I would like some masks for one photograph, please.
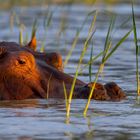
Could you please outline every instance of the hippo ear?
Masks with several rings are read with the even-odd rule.
[[[37,29],[36,24],[36,20],[33,25],[32,30],[31,40],[28,44],[27,46],[35,51],[37,46],[36,33]]]
[[[34,36],[32,36],[31,40],[28,44],[27,46],[35,51],[37,46],[37,42],[35,34]]]

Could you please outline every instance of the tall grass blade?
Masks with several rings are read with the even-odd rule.
[[[44,52],[45,48],[45,44],[47,36],[47,30],[49,27],[52,21],[53,12],[52,11],[49,15],[48,13],[48,20],[47,18],[44,24],[45,32],[42,43],[41,44],[40,52]],[[47,22],[47,23],[46,24],[46,22]]]
[[[67,110],[68,105],[68,101],[66,88],[65,83],[63,81],[63,86],[65,99],[66,108]]]
[[[102,62],[99,68],[97,73],[96,74],[93,86],[92,87],[89,95],[87,104],[86,105],[84,110],[83,115],[86,116],[87,112],[90,102],[90,101],[92,97],[92,95],[94,91],[96,84],[96,83],[98,79],[99,74],[103,71],[104,65],[104,63],[103,63],[106,56],[110,48],[111,44],[111,34],[114,27],[115,21],[114,17],[112,17],[110,23],[106,37],[104,48],[102,60]]]
[[[98,79],[98,77],[102,70],[106,61],[107,61],[110,56],[111,58],[111,56],[117,49],[127,38],[132,31],[131,29],[127,34],[126,32],[126,35],[120,39],[120,40],[110,52],[107,56],[106,55],[106,52],[105,55],[106,57],[105,57],[102,61],[101,65],[100,65],[97,73],[96,74],[96,75],[93,86],[92,86],[89,96],[88,101],[86,105],[84,110],[83,115],[86,116],[87,112],[90,102],[90,101],[92,97],[92,95],[94,91],[96,83]],[[108,52],[106,50],[103,51]]]
[[[103,55],[103,51],[101,52],[97,55],[94,57],[92,57],[92,59],[80,69],[79,73],[80,73],[85,69],[87,69],[85,68],[89,66],[89,65],[93,64],[93,62],[99,58],[99,57]]]
[[[19,43],[22,47],[23,43],[23,38],[22,29],[20,29],[19,36]]]
[[[29,37],[28,34],[29,36],[28,31],[25,36],[24,42],[25,44],[30,43],[28,41]]]
[[[80,33],[82,30],[89,17],[90,16],[94,14],[95,14],[94,22],[95,24],[97,13],[96,11],[93,11],[91,12],[87,15],[80,28],[78,29],[77,30],[74,40],[72,44],[72,46],[69,52],[68,53],[68,54],[64,62],[64,68],[66,66],[71,56],[74,49],[75,48],[79,38]],[[91,30],[91,29],[90,28],[90,30]]]
[[[51,24],[52,19],[53,15],[53,12],[52,11],[48,11],[48,13],[46,15],[44,22],[44,28],[46,32],[48,28]]]
[[[138,59],[139,55],[138,57],[139,53],[138,39],[137,36],[137,30],[135,20],[134,8],[133,3],[132,1],[132,11],[133,25],[134,41],[136,48],[136,74],[137,88],[137,96],[140,96],[140,87],[139,74],[139,61]]]
[[[78,30],[74,39],[74,42],[73,40],[72,46],[69,52],[68,53],[66,58],[64,62],[64,68],[66,66],[70,58],[75,47],[77,43],[79,37],[80,31]]]
[[[15,12],[12,12],[10,16],[10,21],[9,19],[10,26],[10,30],[13,31],[14,24],[15,14],[16,16]]]
[[[89,64],[89,80],[91,83],[92,79],[92,63]],[[93,41],[92,44],[90,56],[90,62],[92,61],[93,51]]]
[[[25,28],[24,24],[19,24],[19,44],[22,46],[24,44],[23,37],[23,31]]]
[[[123,22],[124,23],[120,23],[122,24],[118,27],[121,28],[125,27],[128,22],[130,21],[131,17],[132,16],[128,16]]]
[[[114,15],[111,19],[110,23],[107,34],[104,46],[104,53],[102,59],[102,63],[104,61],[104,57],[105,58],[110,47],[111,41],[111,34],[115,24],[115,19]]]
[[[80,57],[78,65],[76,69],[76,71],[73,82],[71,88],[68,100],[67,112],[66,116],[69,117],[70,115],[70,107],[72,99],[73,93],[75,86],[76,80],[78,76],[79,72],[78,71],[82,62],[82,60],[87,49],[88,45],[88,44],[94,33],[95,32],[93,32],[90,37],[90,38],[87,39],[84,46],[83,50]]]
[[[93,32],[94,26],[92,26],[96,24],[95,23],[96,19],[95,21],[96,16],[94,16],[93,20],[89,29],[88,37],[87,38],[84,44],[84,46],[81,54],[80,57],[78,65],[76,69],[76,71],[73,82],[71,88],[68,100],[68,103],[66,116],[69,117],[70,115],[70,108],[72,99],[73,93],[75,86],[76,80],[78,76],[79,72],[78,72],[80,68],[80,66],[82,62],[82,60],[84,56],[86,51],[87,51],[88,45],[92,38],[95,32],[94,30]]]
[[[67,27],[68,20],[67,22],[68,18],[67,20],[68,16],[67,17],[66,13],[64,13],[61,18],[60,24],[60,28],[58,29],[60,29],[58,33],[59,36],[61,36],[62,32],[64,35]]]
[[[132,31],[132,28],[130,31],[125,34],[113,48],[104,59],[102,62],[105,63],[117,49],[128,37]]]
[[[32,32],[31,39],[35,37],[37,29],[37,19],[35,19],[33,23],[32,30]]]
[[[52,20],[53,16],[53,12],[48,10],[47,14],[46,14],[44,22],[44,26],[45,32],[43,40],[41,45],[40,52],[44,52],[45,48],[46,37],[47,35],[47,30],[51,25]]]
[[[44,40],[41,45],[40,52],[44,52],[45,48],[45,40]]]
[[[86,116],[87,115],[87,111],[89,107],[90,102],[92,97],[92,95],[94,91],[98,78],[99,75],[102,70],[102,63],[99,68],[97,73],[96,73],[94,82],[92,83],[94,83],[90,91],[90,92],[87,103],[84,110],[83,115]]]

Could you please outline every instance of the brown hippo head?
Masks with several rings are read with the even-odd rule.
[[[36,58],[41,60],[50,65],[58,70],[63,71],[63,69],[62,56],[57,52],[52,52],[46,53],[48,52],[42,52],[44,53],[34,51],[29,44],[28,44],[24,46],[22,46],[14,42],[6,42],[2,41],[4,42],[0,42],[0,47],[5,48],[9,51],[11,52],[16,51],[25,51],[30,53]]]
[[[1,42],[0,45],[0,100],[14,100],[34,98],[64,98],[64,84],[68,95],[70,92],[71,86],[73,81],[73,77],[58,70],[55,64],[55,61],[59,63],[58,58],[54,59],[53,59],[47,63],[45,61],[47,57],[51,58],[49,57],[56,58],[51,54],[43,54],[35,52],[29,48],[25,47],[20,47],[18,44],[10,42]],[[118,99],[116,100],[124,99],[125,97],[124,93],[117,85],[113,83],[107,84],[104,86],[101,84],[97,83],[95,87],[95,89],[93,93],[92,99],[101,100],[112,100]],[[92,83],[88,84],[86,84],[83,82],[77,79],[76,81],[73,98],[88,98],[92,85]]]

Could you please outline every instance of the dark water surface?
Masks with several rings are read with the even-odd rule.
[[[51,99],[47,100],[36,100],[14,101],[8,101],[0,102],[0,139],[8,139],[13,140],[17,139],[21,140],[44,139],[98,139],[100,140],[105,139],[109,140],[116,139],[140,139],[140,106],[136,102],[136,93],[135,62],[135,49],[133,41],[133,33],[129,37],[106,63],[103,76],[99,78],[99,82],[105,83],[111,81],[118,83],[127,93],[127,100],[119,102],[109,102],[91,101],[90,107],[88,113],[88,115],[85,119],[82,114],[84,108],[87,100],[72,100],[71,116],[69,120],[65,117],[66,112],[65,109],[65,100],[55,100]],[[91,6],[76,5],[68,6],[55,6],[55,5],[48,7],[35,7],[23,8],[15,7],[7,11],[0,11],[0,28],[1,32],[0,37],[1,40],[12,41],[18,42],[19,30],[19,25],[17,22],[24,24],[24,37],[30,36],[32,24],[36,16],[38,20],[38,26],[37,39],[39,40],[38,44],[41,46],[42,42],[45,41],[45,51],[52,51],[56,50],[60,52],[65,60],[67,54],[75,37],[76,31],[82,24],[88,13],[94,10],[98,9],[98,12],[96,24],[96,32],[93,38],[94,50],[93,54],[96,55],[103,50],[106,35],[112,13],[117,14],[115,29],[112,35],[113,41],[113,47],[122,36],[130,30],[132,26],[131,9],[131,5],[127,4],[120,4],[110,7],[105,5]],[[87,36],[92,17],[90,17],[84,27],[80,34],[79,40],[70,60],[65,68],[65,72],[74,75],[75,71],[84,42]],[[51,25],[45,31],[44,24],[48,11],[52,11],[52,15]],[[89,82],[88,71],[88,67],[84,69],[84,73],[78,77],[85,82]],[[140,14],[140,9],[138,4],[135,8],[138,31],[140,28],[139,20]],[[100,63],[101,57],[92,66],[93,79]],[[90,52],[90,48],[89,48],[84,58],[82,66],[89,61]],[[130,19],[126,24],[125,22],[129,17]],[[140,36],[139,31],[137,36]]]

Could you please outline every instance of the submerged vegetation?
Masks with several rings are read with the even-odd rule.
[[[85,69],[88,67],[89,67],[89,81],[93,83],[88,100],[83,112],[84,116],[88,115],[87,114],[87,110],[88,110],[93,91],[94,91],[95,87],[95,85],[98,80],[99,75],[102,73],[105,66],[106,61],[111,57],[114,53],[129,36],[132,31],[134,32],[134,41],[136,48],[136,70],[137,90],[137,95],[140,95],[140,91],[139,70],[138,60],[139,50],[137,34],[137,30],[135,22],[135,18],[133,6],[132,4],[132,17],[133,25],[132,29],[131,29],[121,37],[120,38],[116,44],[117,45],[112,45],[113,43],[112,38],[114,30],[115,22],[116,17],[113,15],[110,21],[110,22],[106,36],[104,43],[104,47],[103,48],[98,55],[94,56],[92,56],[95,48],[93,47],[95,46],[91,45],[94,37],[94,33],[96,32],[96,19],[98,15],[96,10],[91,12],[88,14],[87,15],[85,19],[81,24],[80,28],[77,29],[76,34],[74,38],[70,49],[64,62],[64,67],[67,66],[69,60],[72,55],[73,51],[75,48],[77,44],[80,34],[83,29],[85,24],[90,16],[91,17],[92,17],[91,25],[90,25],[87,37],[84,42],[83,47],[76,70],[72,86],[71,85],[71,90],[68,98],[67,93],[65,86],[65,83],[63,83],[65,99],[66,103],[66,111],[67,109],[66,116],[69,117],[70,115],[70,107],[72,100],[73,92],[75,85],[76,80],[79,74],[80,73]],[[95,76],[95,78],[92,82],[92,69],[91,65],[100,57],[102,57],[98,70]],[[53,12],[48,11],[49,14],[46,17],[44,21],[44,28],[47,33],[47,30],[50,26],[53,14]],[[91,46],[91,50],[89,62],[85,65],[81,67],[81,66],[83,59],[84,56],[87,50],[87,48]],[[23,37],[22,28],[24,26],[21,22],[19,25],[20,30],[19,39],[19,43],[22,44],[26,42],[27,42],[28,38],[24,39]],[[35,21],[33,25],[32,36],[32,38],[35,37],[36,29],[37,31],[37,27],[36,25],[37,21]],[[65,32],[65,27],[66,21],[62,18],[61,24],[61,28],[62,28],[61,32]],[[42,41],[42,46],[40,50],[41,52],[44,51],[44,47],[45,35],[43,42]],[[86,1],[88,4],[88,0]]]

